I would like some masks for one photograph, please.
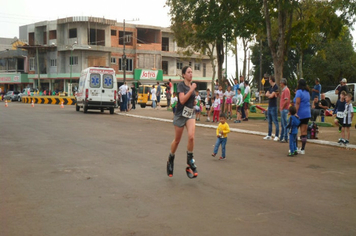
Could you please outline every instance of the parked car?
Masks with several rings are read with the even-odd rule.
[[[34,90],[31,88],[24,88],[22,92],[18,94],[17,100],[20,102],[22,101],[22,97],[25,96],[25,97],[28,96],[28,90],[30,90],[30,94],[33,95]]]
[[[205,99],[207,95],[207,94],[206,90],[199,90],[199,95],[201,98],[201,102],[205,107]]]
[[[338,98],[338,94],[335,94],[335,91],[336,89],[337,90],[340,85],[338,85],[334,90],[328,91],[325,94],[325,99],[328,103],[328,107],[335,106]],[[356,94],[356,83],[347,83],[348,91],[353,94],[353,102]]]
[[[14,101],[18,100],[18,96],[19,92],[17,91],[8,91],[4,97],[3,99],[5,100],[9,100]]]

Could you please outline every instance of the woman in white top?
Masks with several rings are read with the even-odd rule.
[[[155,85],[153,85],[151,91],[152,108],[155,109],[156,107],[156,101],[157,97],[156,96],[156,92]]]
[[[234,96],[234,92],[232,90],[231,92],[231,87],[230,84],[227,88],[227,91],[224,93],[225,99],[226,97],[225,102],[224,113],[228,112],[228,114],[226,118],[231,120],[232,114],[232,97]]]

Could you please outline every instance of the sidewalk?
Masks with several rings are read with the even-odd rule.
[[[350,129],[350,144],[346,147],[337,143],[337,141],[340,137],[337,127],[319,127],[318,139],[310,139],[307,141],[316,144],[333,146],[342,148],[355,149],[356,151],[356,130],[353,125]],[[267,135],[268,129],[268,122],[264,120],[253,118],[253,112],[250,116],[249,120],[241,123],[233,123],[233,120],[228,120],[227,122],[229,125],[232,132],[236,132],[249,134],[260,135],[262,141],[266,142],[262,138]],[[150,119],[159,121],[164,122],[172,122],[173,116],[172,111],[168,111],[165,107],[155,110],[150,107],[142,108],[138,106],[135,110],[131,110],[128,112],[121,112],[117,109],[115,113],[120,115],[127,116],[144,119]],[[206,117],[202,116],[200,121],[196,121],[196,126],[216,129],[218,123],[206,122]],[[273,124],[273,130],[272,135],[275,131],[275,128]]]

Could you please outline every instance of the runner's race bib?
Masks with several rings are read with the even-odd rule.
[[[194,117],[193,116],[193,112],[195,111],[191,108],[184,106],[183,112],[182,113],[183,117],[190,118]]]
[[[337,118],[344,118],[344,112],[337,112]]]

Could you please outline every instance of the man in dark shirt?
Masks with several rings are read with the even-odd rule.
[[[273,138],[271,137],[272,131],[272,122],[275,124],[276,130],[274,141],[279,141],[279,133],[278,114],[277,100],[278,94],[278,87],[276,83],[275,84],[275,79],[272,75],[269,79],[270,87],[266,94],[266,97],[269,98],[269,104],[267,112],[268,118],[268,135],[263,139],[267,140],[271,140]]]
[[[319,100],[317,94],[314,98],[313,105],[312,103],[311,115],[312,115],[311,119],[312,121],[316,121],[317,116],[324,116],[324,113],[327,108],[328,110],[328,104],[326,100],[325,99],[325,94],[321,94],[321,100]]]

